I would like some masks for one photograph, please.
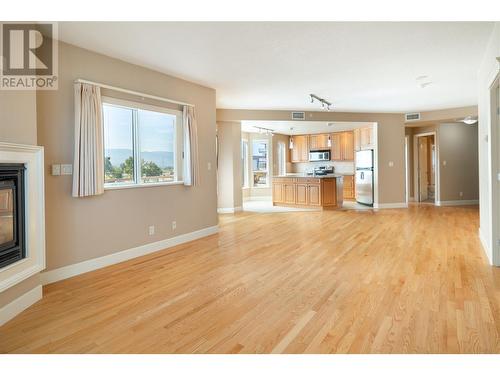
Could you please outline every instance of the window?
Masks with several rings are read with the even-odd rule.
[[[105,187],[131,185],[145,186],[147,185],[177,182],[181,180],[182,164],[182,134],[181,113],[163,108],[106,98],[103,105],[105,172]]]
[[[252,167],[253,183],[253,187],[268,187],[268,140],[253,140],[252,145]]]
[[[242,149],[242,187],[247,188],[249,187],[249,183],[248,158],[248,141],[246,140],[242,140],[241,151]]]

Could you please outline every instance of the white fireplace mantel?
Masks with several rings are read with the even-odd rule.
[[[44,156],[43,147],[38,146],[7,143],[0,142],[0,163],[24,163],[26,168],[25,175],[25,190],[26,194],[25,209],[26,239],[26,258],[1,269],[0,270],[0,292],[5,290],[41,271],[45,268],[45,234],[44,191]]]

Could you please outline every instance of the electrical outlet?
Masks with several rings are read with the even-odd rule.
[[[211,168],[211,162],[208,162],[207,164],[207,168],[210,172]]]
[[[52,167],[51,173],[53,176],[57,176],[61,175],[61,165],[59,164],[53,164]]]
[[[172,230],[175,230],[176,228],[176,221],[172,221]]]
[[[61,175],[72,175],[72,164],[61,164]]]
[[[388,165],[389,167],[393,167],[394,166],[394,162],[393,161],[389,161]]]
[[[152,225],[150,226],[149,227],[149,234],[150,236],[155,234],[155,227],[156,226]]]
[[[459,196],[462,197],[463,197],[463,192],[459,192]]]
[[[447,161],[445,160],[443,160],[442,165],[445,166],[447,165]]]

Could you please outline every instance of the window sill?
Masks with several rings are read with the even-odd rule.
[[[159,183],[141,184],[132,184],[114,185],[110,185],[104,186],[104,190],[119,190],[123,189],[142,188],[159,187],[163,186],[182,185],[185,183],[182,181],[175,181],[173,182],[163,182]]]

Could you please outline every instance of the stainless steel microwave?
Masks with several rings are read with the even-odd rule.
[[[309,154],[309,161],[330,161],[330,151],[328,150],[320,150],[318,151],[310,151]]]

